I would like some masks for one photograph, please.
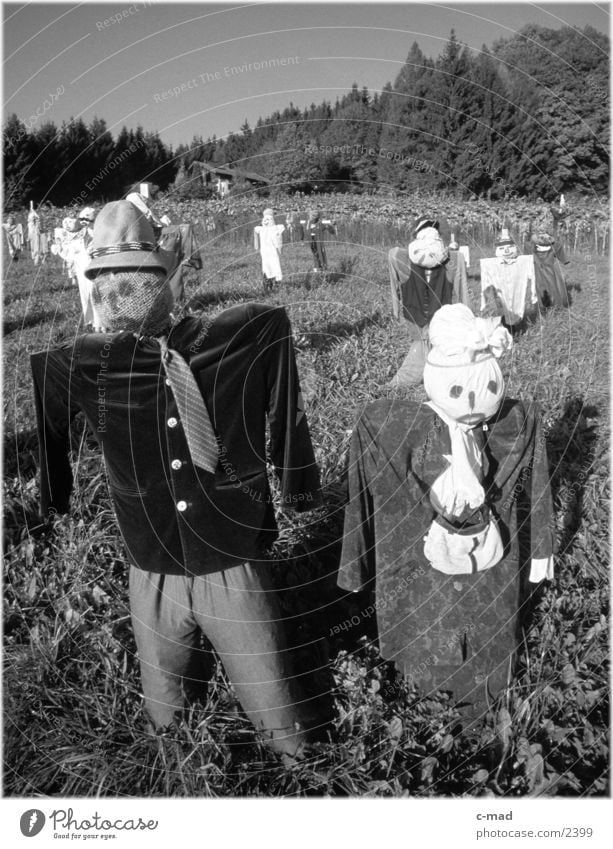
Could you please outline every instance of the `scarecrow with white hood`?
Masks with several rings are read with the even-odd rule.
[[[450,691],[456,699],[471,703],[474,717],[508,684],[522,623],[521,610],[528,583],[553,578],[553,517],[548,466],[539,413],[534,404],[505,398],[503,377],[498,360],[512,345],[510,334],[496,319],[477,319],[465,305],[444,305],[430,321],[430,348],[424,372],[424,384],[429,400],[423,404],[401,399],[381,399],[367,404],[353,432],[349,464],[349,503],[346,511],[339,585],[348,591],[375,590],[381,655],[417,684],[423,694],[438,690]]]

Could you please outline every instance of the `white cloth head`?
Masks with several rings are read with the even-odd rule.
[[[415,239],[409,244],[408,248],[409,258],[411,262],[419,266],[430,269],[442,265],[448,258],[448,251],[437,229],[433,227],[425,227],[419,231]]]
[[[74,233],[78,231],[79,227],[77,219],[73,217],[65,217],[62,222],[62,226],[65,231],[70,233]]]
[[[454,304],[441,307],[434,315],[429,326],[429,338],[432,348],[428,360],[434,364],[447,365],[460,365],[472,363],[493,356],[497,358],[512,347],[512,338],[508,331],[500,325],[501,318],[483,318],[475,317],[470,308],[462,304]]]
[[[513,261],[518,258],[519,253],[517,245],[511,243],[507,243],[502,245],[497,245],[495,248],[495,257],[507,261]]]
[[[429,335],[432,346],[424,370],[424,386],[430,400],[430,405],[448,426],[451,442],[450,466],[433,487],[441,506],[451,515],[459,515],[467,506],[473,509],[483,503],[484,491],[479,481],[481,460],[472,430],[484,420],[493,416],[501,404],[504,394],[504,381],[497,359],[513,342],[507,330],[499,326],[500,319],[478,319],[469,308],[461,304],[446,305],[437,311],[430,322]]]

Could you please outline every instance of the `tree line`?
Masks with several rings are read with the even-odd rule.
[[[173,151],[154,133],[122,128],[116,140],[98,117],[88,126],[80,119],[71,119],[58,130],[52,122],[28,127],[14,114],[7,120],[3,135],[5,208],[18,207],[31,199],[65,205],[120,198],[133,183],[148,179],[164,190],[173,184],[182,195],[196,191],[187,169],[196,159],[260,173],[280,189],[308,191],[334,188],[362,191],[383,187],[404,191],[441,189],[460,197],[475,196],[495,199],[522,196],[551,199],[562,192],[601,193],[609,191],[609,38],[591,27],[551,29],[529,24],[514,36],[474,52],[458,41],[453,30],[439,58],[429,59],[415,42],[395,80],[374,94],[355,83],[344,97],[302,109],[292,105],[258,120],[253,130],[246,121],[239,131],[222,138],[197,136]]]
[[[224,139],[193,139],[191,144],[176,149],[186,166],[196,159],[222,164],[232,163],[261,173],[277,185],[305,191],[337,185],[361,190],[384,186],[400,190],[441,189],[464,197],[471,194],[496,198],[522,196],[552,198],[562,192],[608,192],[609,168],[609,38],[591,27],[549,29],[529,24],[513,37],[474,52],[459,42],[453,31],[441,55],[435,60],[426,57],[415,41],[395,81],[374,94],[355,83],[349,93],[332,104],[325,100],[302,111],[293,105],[259,120],[252,130],[246,122],[239,132]]]
[[[7,210],[20,208],[33,199],[37,204],[47,202],[60,206],[80,206],[97,201],[113,200],[124,195],[135,182],[149,181],[164,189],[174,180],[176,169],[172,150],[163,143],[157,133],[146,132],[139,126],[134,130],[123,127],[115,140],[103,120],[96,118],[87,126],[81,118],[66,121],[59,130],[52,122],[45,122],[28,130],[26,124],[13,114],[6,123],[3,135],[4,205]]]

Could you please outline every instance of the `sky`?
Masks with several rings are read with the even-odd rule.
[[[50,120],[58,126],[72,116],[82,116],[87,124],[96,116],[104,119],[115,136],[123,124],[158,132],[166,144],[188,143],[194,135],[223,137],[247,121],[251,124],[292,102],[300,108],[344,95],[354,82],[374,92],[395,79],[414,40],[427,56],[438,57],[453,27],[459,40],[476,51],[500,38],[508,38],[530,21],[551,28],[590,25],[608,34],[610,23],[610,6],[591,2],[542,4],[490,3],[425,4],[402,3],[267,3],[189,4],[127,1],[118,3],[3,3],[3,122],[13,111],[32,128]]]

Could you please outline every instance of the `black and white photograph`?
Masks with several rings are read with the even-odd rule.
[[[2,3],[3,630],[2,823],[10,848],[90,840],[164,848],[182,839],[273,847],[399,842],[466,845],[608,846],[604,804],[609,802],[610,416],[610,5],[605,3],[145,2]]]

